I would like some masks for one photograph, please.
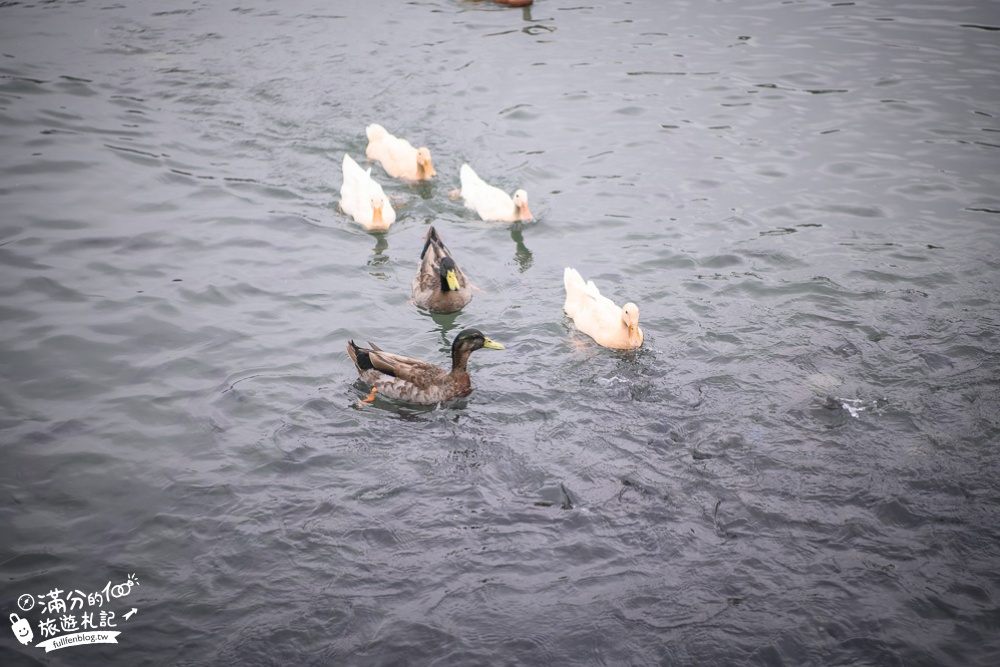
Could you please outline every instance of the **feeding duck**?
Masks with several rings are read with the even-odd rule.
[[[471,381],[465,366],[472,351],[484,348],[503,350],[504,346],[490,339],[477,329],[469,328],[461,331],[455,338],[451,348],[452,366],[450,371],[430,363],[383,351],[373,343],[369,343],[372,349],[360,348],[352,339],[347,346],[347,351],[354,362],[361,379],[372,387],[371,392],[363,402],[373,402],[377,392],[393,399],[420,404],[432,404],[469,395],[472,390]]]
[[[396,214],[382,188],[370,175],[371,169],[364,170],[346,153],[343,162],[343,183],[341,189],[341,209],[369,231],[386,231],[396,218]]]
[[[425,147],[415,148],[407,140],[394,136],[379,124],[372,124],[366,127],[366,134],[369,140],[366,152],[368,159],[379,161],[390,176],[409,180],[426,180],[436,175],[429,149]]]
[[[472,291],[469,282],[442,241],[435,228],[431,225],[426,235],[424,247],[421,253],[419,266],[412,284],[414,303],[436,313],[451,313],[459,310],[472,300]]]
[[[565,312],[573,319],[577,329],[591,337],[602,346],[620,349],[636,349],[642,345],[644,336],[638,325],[639,310],[636,304],[630,302],[621,307],[600,293],[593,281],[585,282],[579,272],[572,268],[567,267],[564,272],[564,282],[566,291]]]
[[[464,200],[467,207],[476,211],[483,220],[508,222],[533,220],[529,207],[527,194],[522,188],[514,192],[513,198],[500,189],[487,183],[477,175],[475,171],[467,164],[463,164],[460,169],[461,190],[459,194]]]

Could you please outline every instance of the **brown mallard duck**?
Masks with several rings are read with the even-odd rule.
[[[471,286],[433,226],[427,232],[424,247],[421,253],[418,269],[412,283],[413,297],[414,303],[435,313],[451,313],[459,310],[470,302],[472,298]]]
[[[430,363],[383,351],[371,342],[371,349],[361,348],[352,340],[348,343],[347,350],[355,365],[361,379],[373,388],[364,402],[374,402],[376,391],[392,399],[421,404],[432,404],[469,395],[472,390],[471,381],[466,367],[469,356],[473,351],[483,348],[505,350],[503,345],[489,339],[479,329],[469,328],[461,331],[454,340],[451,352],[453,368],[449,371]]]

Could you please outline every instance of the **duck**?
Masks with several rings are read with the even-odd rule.
[[[396,218],[396,214],[388,198],[379,184],[371,178],[371,169],[364,170],[346,153],[343,162],[343,183],[340,191],[341,195],[340,208],[357,222],[370,231],[386,231]]]
[[[512,222],[534,220],[528,205],[528,196],[524,189],[517,189],[512,197],[500,189],[487,183],[477,175],[475,171],[467,164],[462,164],[460,171],[461,188],[458,194],[463,199],[467,207],[476,211],[483,220],[490,221]]]
[[[630,302],[621,307],[617,306],[612,300],[602,295],[593,281],[585,282],[580,273],[573,268],[567,267],[564,271],[564,281],[566,293],[565,312],[574,322],[578,330],[594,339],[601,346],[618,349],[637,349],[642,345],[644,338],[642,330],[639,326],[639,310],[635,303]]]
[[[444,244],[435,228],[431,226],[427,232],[417,271],[412,283],[413,299],[415,304],[425,308],[434,313],[452,313],[458,311],[472,300],[472,289],[467,279]]]
[[[472,392],[471,380],[466,368],[471,352],[484,348],[499,350],[506,349],[503,345],[490,339],[477,328],[466,328],[457,334],[451,347],[452,367],[450,371],[430,363],[387,352],[369,341],[370,348],[359,347],[353,340],[348,341],[347,350],[357,369],[360,378],[371,387],[371,393],[361,402],[366,403],[374,402],[377,392],[391,399],[418,404],[429,405],[467,396]]]
[[[369,141],[366,151],[368,159],[380,162],[385,170],[391,177],[414,181],[427,180],[437,175],[428,147],[414,148],[409,141],[395,136],[378,123],[366,126],[366,134]]]

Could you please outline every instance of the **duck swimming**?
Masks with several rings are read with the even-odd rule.
[[[396,218],[396,214],[382,188],[370,175],[371,169],[364,170],[346,153],[343,162],[343,183],[340,191],[341,195],[340,208],[360,224],[370,231],[386,231]]]
[[[394,136],[379,124],[372,124],[366,127],[366,134],[369,140],[366,152],[367,158],[380,162],[387,173],[392,177],[410,180],[428,180],[436,175],[429,149],[425,147],[415,148],[407,140]]]
[[[564,309],[568,316],[573,319],[577,329],[591,337],[602,346],[619,349],[636,349],[642,345],[644,338],[642,330],[638,326],[639,311],[637,305],[631,302],[619,307],[611,300],[603,296],[592,281],[585,282],[579,272],[572,268],[567,267],[564,271],[564,283],[566,291],[566,298]]]
[[[476,211],[483,220],[504,222],[529,221],[533,219],[528,203],[527,193],[522,189],[517,189],[512,197],[500,189],[487,183],[477,175],[475,171],[467,164],[463,164],[460,169],[460,178],[461,184],[460,195],[467,207]]]
[[[371,392],[363,402],[374,402],[376,393],[380,393],[389,398],[412,403],[429,405],[469,395],[472,391],[471,381],[466,368],[469,357],[473,351],[484,348],[503,350],[504,346],[488,338],[479,329],[469,328],[461,331],[455,338],[451,348],[452,366],[450,371],[430,363],[387,352],[372,343],[370,349],[360,347],[352,340],[348,342],[347,350],[357,369],[360,378],[372,387]]]
[[[471,286],[450,252],[445,246],[435,228],[431,226],[426,234],[424,247],[421,253],[419,266],[412,284],[414,303],[435,313],[450,313],[458,311],[470,302],[472,298]]]

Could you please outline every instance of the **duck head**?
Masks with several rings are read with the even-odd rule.
[[[477,350],[485,347],[491,349],[502,350],[506,349],[503,345],[486,337],[480,330],[473,328],[469,328],[461,331],[456,337],[452,346],[453,352],[458,349],[467,349],[471,351]]]
[[[382,196],[376,194],[371,197],[372,213],[372,225],[381,225],[385,224],[383,216],[383,200]]]
[[[439,271],[441,279],[441,288],[442,292],[449,291],[459,291],[460,285],[457,276],[457,265],[451,257],[445,256],[440,263]]]
[[[483,348],[502,350],[506,347],[488,338],[480,330],[473,328],[469,328],[461,331],[456,337],[452,345],[452,372],[465,371],[467,360],[473,351]]]
[[[518,189],[514,194],[513,199],[514,204],[517,211],[517,219],[524,221],[529,221],[534,219],[529,208],[528,201],[528,197],[526,191],[522,189]]]
[[[417,152],[417,170],[418,178],[428,179],[433,177],[436,175],[436,171],[433,165],[429,149],[425,147],[420,147]]]
[[[629,345],[636,348],[640,347],[643,341],[643,335],[639,325],[639,310],[636,304],[629,302],[624,305],[622,309],[622,321],[627,330],[628,339]]]

